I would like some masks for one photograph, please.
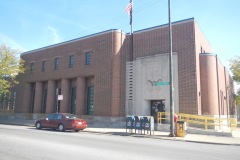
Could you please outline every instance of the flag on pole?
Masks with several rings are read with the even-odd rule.
[[[132,8],[132,0],[130,0],[130,1],[126,8],[126,12],[131,16]]]

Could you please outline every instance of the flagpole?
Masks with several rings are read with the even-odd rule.
[[[133,29],[132,21],[133,7],[133,0],[130,0],[130,1],[127,6],[126,9],[127,14],[130,16],[130,44],[129,49],[130,47],[129,53],[130,51],[129,56],[130,61],[133,61],[133,31],[132,27]]]
[[[170,83],[170,132],[169,136],[172,137],[176,136],[175,135],[174,130],[174,107],[173,90],[173,73],[172,56],[172,32],[171,15],[171,0],[168,0],[168,10],[169,26],[169,69],[170,75],[169,73]]]
[[[130,61],[133,61],[133,27],[132,23],[133,11],[133,0],[131,1],[132,5],[130,13],[130,18],[131,32],[131,52]]]

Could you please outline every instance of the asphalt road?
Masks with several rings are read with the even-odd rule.
[[[150,138],[126,136],[126,135],[105,134],[84,132],[75,133],[75,132],[62,132],[47,130],[37,130],[34,128],[23,126],[0,125],[0,160],[72,160],[76,159],[89,160],[145,160],[204,160],[223,160],[227,159],[236,160],[240,160],[240,146],[197,143],[169,140],[165,140]]]

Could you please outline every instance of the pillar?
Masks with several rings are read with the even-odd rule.
[[[43,83],[41,82],[36,82],[35,93],[34,108],[33,113],[41,113],[42,109],[42,102],[43,96],[42,98],[43,94]]]
[[[47,100],[46,109],[46,113],[51,113],[55,112],[55,106],[56,108],[55,104],[54,106],[56,98],[56,94],[55,89],[56,91],[56,85],[55,81],[50,80],[49,82],[48,80],[48,85]]]

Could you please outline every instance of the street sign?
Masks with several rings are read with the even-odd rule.
[[[170,85],[170,82],[165,82],[159,81],[161,82],[156,82],[156,84],[154,85],[159,86]]]
[[[58,100],[63,100],[63,95],[58,95]]]

